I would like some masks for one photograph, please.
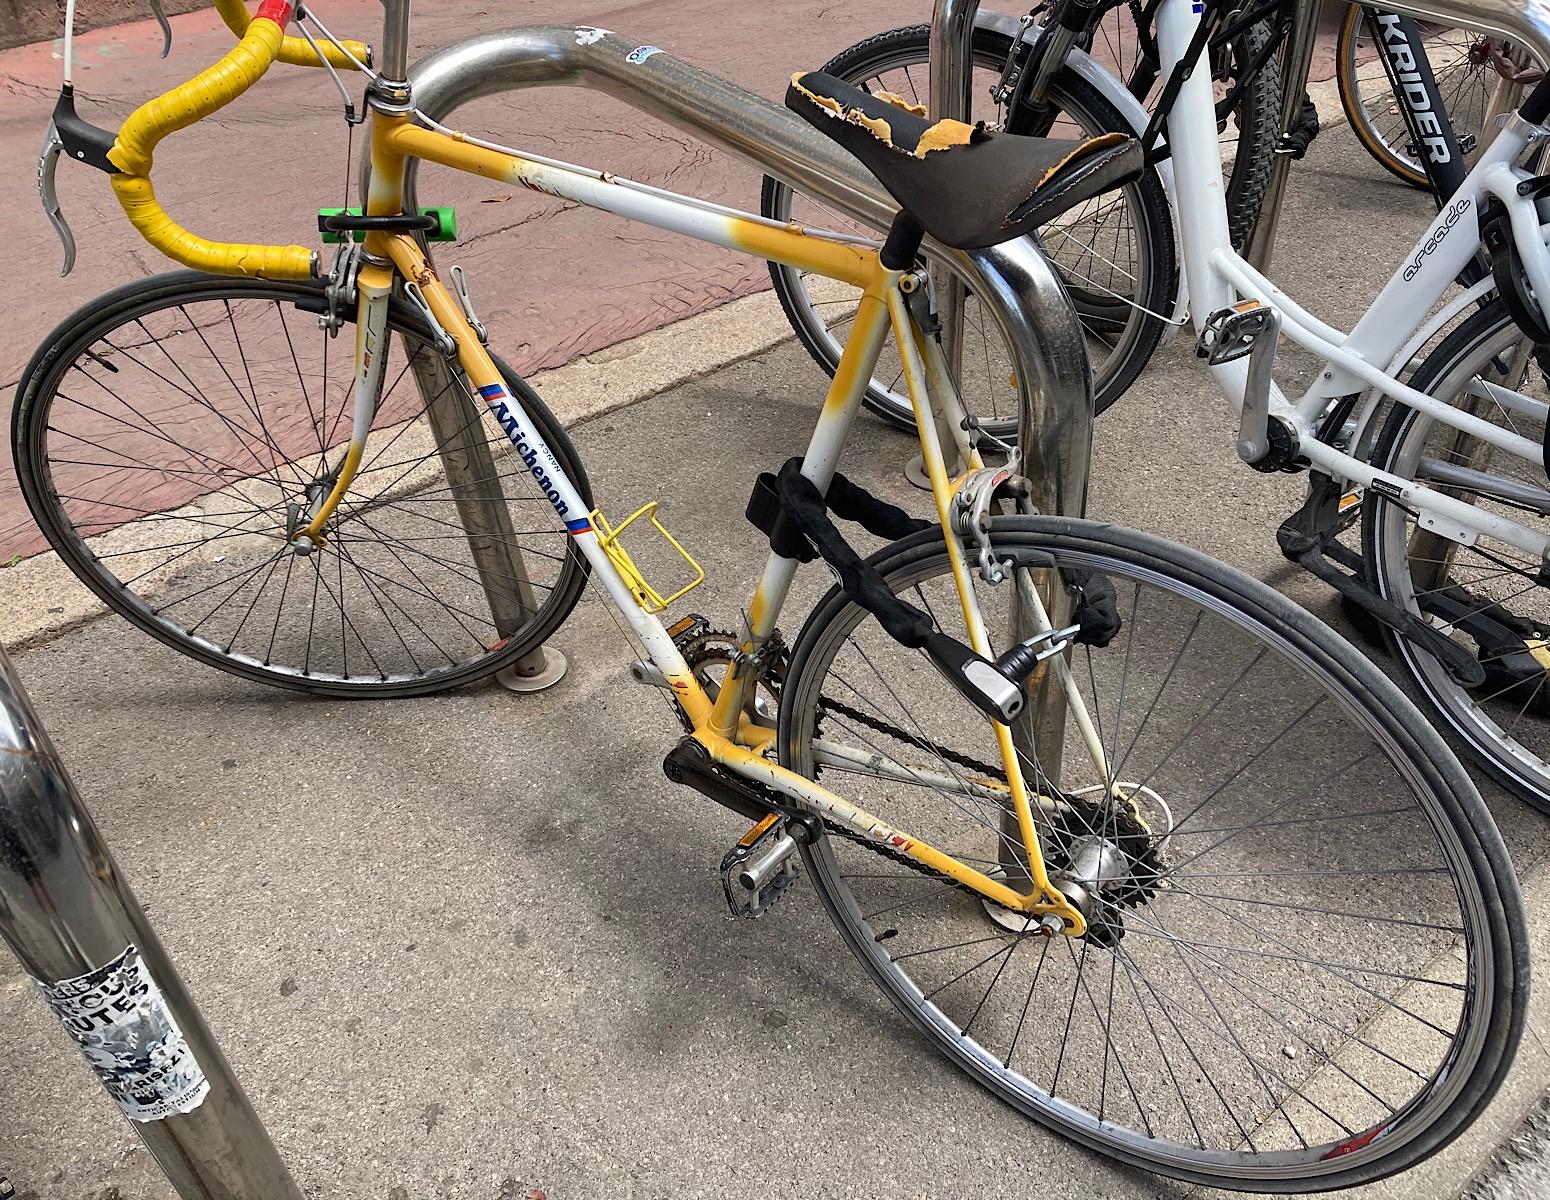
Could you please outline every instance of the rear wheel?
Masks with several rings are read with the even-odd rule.
[[[1273,1192],[1336,1188],[1377,1179],[1409,1167],[1453,1139],[1487,1103],[1511,1060],[1526,1009],[1527,949],[1515,882],[1503,845],[1475,789],[1437,734],[1366,657],[1272,590],[1196,553],[1141,533],[1071,519],[999,518],[989,534],[995,559],[1073,579],[1094,571],[1114,584],[1122,630],[1106,648],[1076,647],[1069,662],[1125,802],[1113,803],[1072,723],[1063,746],[1030,751],[1023,770],[1047,798],[1037,820],[1051,877],[1081,890],[1090,928],[1084,939],[1050,938],[874,840],[854,840],[831,829],[806,851],[813,882],[853,952],[892,1001],[954,1065],[1018,1110],[1127,1163],[1209,1185]],[[818,604],[796,642],[780,700],[780,762],[875,815],[890,836],[916,837],[986,872],[1015,870],[1023,847],[1006,823],[1005,782],[991,728],[916,652],[900,647],[838,589]],[[873,556],[889,587],[961,638],[962,623],[941,534],[927,531]],[[1007,586],[996,588],[972,581],[992,630],[1010,629]]]
[[[298,555],[287,533],[339,467],[352,421],[353,329],[331,338],[317,324],[327,306],[323,286],[176,273],[121,287],[65,320],[27,367],[13,417],[13,453],[25,499],[46,540],[85,584],[128,621],[184,654],[245,678],[324,695],[413,696],[475,681],[510,665],[548,637],[574,606],[585,580],[584,562],[495,419],[455,367],[432,392],[435,414],[417,385],[416,366],[428,365],[427,328],[407,307],[393,306],[381,404],[361,467],[316,553]],[[590,487],[565,433],[521,377],[499,363],[503,376],[585,499]],[[450,456],[466,463],[457,481],[442,470]]]

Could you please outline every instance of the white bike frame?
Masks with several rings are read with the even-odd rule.
[[[1213,312],[1243,300],[1257,300],[1279,313],[1282,334],[1319,357],[1326,366],[1295,402],[1271,384],[1270,412],[1295,430],[1301,455],[1316,469],[1347,483],[1370,488],[1417,511],[1423,527],[1467,545],[1482,533],[1550,562],[1550,536],[1405,478],[1390,475],[1317,439],[1316,430],[1334,398],[1366,391],[1354,419],[1363,426],[1385,395],[1538,466],[1544,457],[1541,444],[1419,392],[1396,377],[1408,366],[1418,332],[1437,332],[1440,318],[1457,315],[1456,304],[1429,322],[1427,316],[1480,247],[1479,208],[1491,196],[1506,205],[1514,237],[1537,295],[1550,295],[1550,251],[1532,198],[1519,196],[1515,185],[1529,174],[1515,165],[1530,144],[1547,133],[1512,113],[1456,194],[1432,222],[1354,328],[1346,334],[1311,315],[1233,250],[1229,235],[1213,87],[1209,72],[1195,71],[1184,82],[1165,124],[1172,157],[1179,240],[1194,324],[1199,331]],[[1166,80],[1187,50],[1202,17],[1197,0],[1162,0],[1156,19],[1162,76]],[[1222,392],[1242,412],[1249,362],[1241,359],[1211,368]],[[1544,422],[1550,415],[1549,405],[1504,389],[1491,390],[1508,398],[1515,409]]]

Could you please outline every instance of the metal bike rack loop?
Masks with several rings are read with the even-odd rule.
[[[57,995],[69,992],[71,1001],[50,1001],[62,1021],[61,1002],[71,1006],[67,1028],[109,1030],[94,1039],[97,1074],[117,1073],[143,1113],[155,1102],[186,1109],[153,1119],[134,1119],[131,1124],[183,1200],[303,1200],[294,1182],[69,779],[5,655],[0,648],[0,935],[32,978]],[[129,1071],[135,1064],[113,1053],[115,1047],[145,1045],[159,1034],[157,1054],[142,1059],[182,1081],[182,1102],[168,1099],[166,1088]],[[201,1071],[206,1092],[196,1086]]]
[[[453,111],[472,100],[525,87],[565,85],[600,91],[661,119],[747,161],[798,190],[820,198],[851,217],[882,231],[891,221],[898,207],[860,163],[784,108],[661,51],[632,63],[639,41],[585,27],[533,26],[474,37],[439,50],[416,64],[409,73],[416,106],[434,120],[446,123]],[[929,256],[954,263],[993,316],[1010,352],[1019,390],[1019,420],[1026,470],[1037,487],[1036,503],[1042,512],[1080,516],[1085,510],[1091,434],[1091,374],[1080,324],[1055,271],[1037,249],[1022,240],[975,252],[953,251],[927,240]],[[414,204],[415,164],[411,163],[405,204]]]
[[[477,36],[439,50],[412,67],[409,78],[417,107],[433,119],[445,123],[456,108],[478,98],[530,86],[570,85],[603,92],[741,158],[795,188],[882,232],[897,212],[897,205],[860,163],[786,109],[663,52],[638,55],[639,41],[586,27],[542,25]],[[1045,514],[1081,516],[1085,511],[1091,447],[1093,377],[1078,317],[1052,265],[1027,238],[967,254],[928,241],[925,250],[934,263],[952,262],[993,318],[1009,350],[1019,392],[1019,432],[1025,474],[1034,482],[1034,504]],[[1013,731],[1019,744],[1056,783],[1064,740],[1064,698],[1057,686],[1039,687]],[[954,9],[966,48],[976,4]],[[1014,604],[1012,635],[1030,636],[1018,605]],[[414,205],[415,164],[411,163],[405,204]]]
[[[1299,121],[1313,57],[1321,5],[1310,1],[1296,5],[1292,26],[1282,51],[1281,66],[1283,96],[1279,127],[1281,132],[1264,195],[1249,235],[1245,258],[1263,272],[1269,268],[1292,159],[1291,155],[1279,152],[1279,140],[1296,128]]]
[[[928,114],[932,121],[947,119],[968,122],[972,112],[972,39],[980,0],[936,0],[928,35]],[[934,281],[945,356],[955,381],[960,379],[966,290],[962,281],[949,273],[938,270]]]

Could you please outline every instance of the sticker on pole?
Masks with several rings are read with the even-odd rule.
[[[136,947],[131,946],[109,963],[85,975],[52,984],[37,983],[43,997],[78,1045],[111,1097],[130,1120],[147,1123],[195,1110],[209,1092],[208,1082]]]

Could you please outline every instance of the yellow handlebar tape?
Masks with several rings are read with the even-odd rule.
[[[215,243],[194,235],[174,222],[158,204],[150,180],[155,147],[165,137],[218,111],[258,81],[276,59],[283,40],[282,26],[270,14],[289,20],[289,5],[267,0],[247,26],[239,43],[219,61],[183,85],[141,106],[126,120],[108,157],[124,174],[110,176],[116,196],[132,224],[152,247],[186,266],[218,274],[283,279],[307,279],[313,275],[313,253],[305,247]]]
[[[321,66],[318,56],[303,38],[286,36],[282,41],[276,57],[277,61],[290,65]],[[216,10],[230,29],[240,38],[246,34],[251,19],[243,0],[214,0]],[[352,59],[331,43],[320,46],[328,63],[338,69],[358,70]],[[362,42],[346,39],[342,43],[357,60],[368,65],[372,64],[370,47]]]

